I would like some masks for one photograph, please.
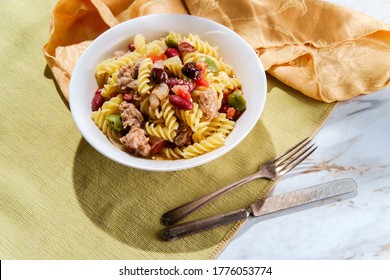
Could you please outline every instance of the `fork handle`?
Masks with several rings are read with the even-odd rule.
[[[246,177],[238,181],[226,186],[225,187],[214,192],[206,195],[195,200],[182,205],[162,215],[161,223],[165,225],[172,225],[187,216],[207,203],[215,199],[221,195],[245,183],[261,177],[263,176],[257,172]]]
[[[197,220],[188,222],[181,224],[168,227],[163,230],[162,234],[162,238],[168,241],[178,239],[176,238],[187,236],[196,233],[215,228],[216,227],[246,219],[250,216],[251,213],[249,209],[241,209],[226,213]]]

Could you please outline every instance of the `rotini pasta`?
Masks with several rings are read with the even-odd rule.
[[[183,64],[180,59],[179,57],[175,56],[164,60],[164,65],[167,69],[172,75],[181,78],[179,79],[187,80],[188,78],[184,76],[184,75],[182,72]]]
[[[155,125],[155,123],[146,122],[148,123],[145,124],[145,129],[148,134],[159,138],[173,142],[173,138],[175,137],[176,133],[174,130],[169,129],[169,127],[164,126],[160,124]]]
[[[120,93],[118,96],[114,97],[109,100],[104,102],[101,107],[96,111],[92,112],[91,117],[92,119],[99,128],[105,134],[107,134],[107,127],[108,125],[106,120],[106,116],[109,115],[114,114],[118,114],[119,112],[119,106],[123,101],[122,95]]]
[[[149,98],[149,96],[146,96],[140,103],[140,112],[148,116],[149,118],[157,120],[158,119],[162,118],[163,115],[162,114],[161,108],[157,108],[153,109],[150,105]]]
[[[164,118],[165,124],[169,130],[170,131],[174,131],[178,129],[179,125],[178,121],[177,123],[177,118],[175,115],[175,111],[173,106],[169,101],[167,98],[161,108],[162,116]]]
[[[147,49],[147,47],[145,41],[145,37],[141,34],[137,34],[134,39],[134,44],[136,52],[137,52],[142,55],[146,53]]]
[[[198,129],[199,124],[201,119],[203,115],[203,113],[200,109],[197,103],[196,102],[191,110],[187,110],[177,109],[177,114],[181,120],[185,122],[191,129],[195,133]]]
[[[151,71],[153,63],[151,59],[149,58],[145,58],[145,59],[141,61],[139,68],[138,75],[138,91],[142,96],[146,94],[150,94],[151,85],[149,84],[150,82]]]
[[[114,72],[118,71],[122,66],[126,65],[130,65],[134,64],[135,61],[140,58],[140,54],[136,52],[131,52],[119,57],[111,58],[108,59],[102,62],[98,65],[95,68],[95,76],[100,87],[100,85],[102,85],[107,82],[108,77],[109,77],[114,74]]]
[[[197,51],[208,55],[217,58],[215,59],[219,59],[219,55],[217,51],[217,47],[213,47],[206,41],[201,40],[199,36],[190,33],[186,39],[188,40],[188,42],[192,44],[197,50]]]
[[[235,122],[226,118],[226,114],[221,112],[218,116],[211,120],[206,129],[204,131],[202,136],[207,137],[211,135],[216,133],[220,133],[225,136],[227,136],[233,130],[235,123]]]
[[[195,143],[182,150],[183,154],[182,154],[184,158],[189,158],[198,156],[206,153],[216,149],[224,145],[225,141],[225,137],[220,133],[216,133],[203,140],[200,141],[200,143]]]
[[[114,93],[118,90],[118,84],[117,80],[119,72],[119,70],[118,70],[114,72],[111,77],[109,77],[106,84],[105,83],[102,89],[101,94],[101,95],[106,98],[108,98]]]
[[[125,54],[104,60],[94,68],[94,72],[98,86],[98,89],[93,97],[91,119],[115,146],[133,155],[155,159],[175,160],[196,157],[212,151],[224,145],[226,138],[234,129],[236,121],[245,110],[246,104],[239,78],[235,76],[233,68],[220,57],[217,47],[211,45],[195,34],[184,35],[172,32],[165,37],[147,42],[142,34],[137,34],[133,39],[133,47]]]

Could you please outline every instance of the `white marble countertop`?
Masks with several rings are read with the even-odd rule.
[[[351,199],[314,208],[264,221],[260,221],[253,218],[246,222],[217,259],[266,259],[270,260],[287,259],[390,259],[390,86],[386,89],[337,104],[334,111],[314,138],[319,147],[311,157],[313,164],[304,172],[296,172],[284,178],[274,187],[273,195],[341,178],[354,178],[358,187],[358,195]],[[333,0],[329,2],[349,7],[372,16],[390,24],[390,1],[386,0],[367,1],[363,0]]]

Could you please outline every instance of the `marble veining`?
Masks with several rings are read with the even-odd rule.
[[[390,116],[390,87],[371,94],[360,96],[348,101],[340,102],[313,140],[320,146],[303,167],[282,178],[272,191],[273,195],[341,178],[353,178],[358,184],[358,195],[354,198],[262,221],[252,218],[247,221],[217,259],[380,259],[390,259]],[[377,18],[390,24],[390,2],[378,0],[373,1],[334,0],[330,2],[353,8]]]

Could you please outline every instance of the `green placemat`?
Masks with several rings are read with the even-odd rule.
[[[2,55],[0,66],[1,83],[0,124],[0,215],[1,219],[0,242],[0,259],[212,259],[217,256],[236,232],[241,224],[229,225],[171,242],[161,241],[160,236],[163,227],[159,222],[161,214],[172,208],[241,178],[257,170],[260,163],[273,157],[307,136],[311,136],[319,129],[334,106],[310,99],[268,76],[268,96],[263,114],[253,130],[240,145],[219,159],[194,169],[167,173],[142,171],[122,166],[105,158],[92,148],[80,135],[48,69],[42,53],[42,46],[47,38],[50,17],[55,1],[30,4],[26,10],[27,1],[8,2],[4,3],[0,12],[1,19],[0,44]],[[273,186],[267,180],[257,180],[229,193],[190,216],[189,220],[248,206],[256,197],[265,196]]]

